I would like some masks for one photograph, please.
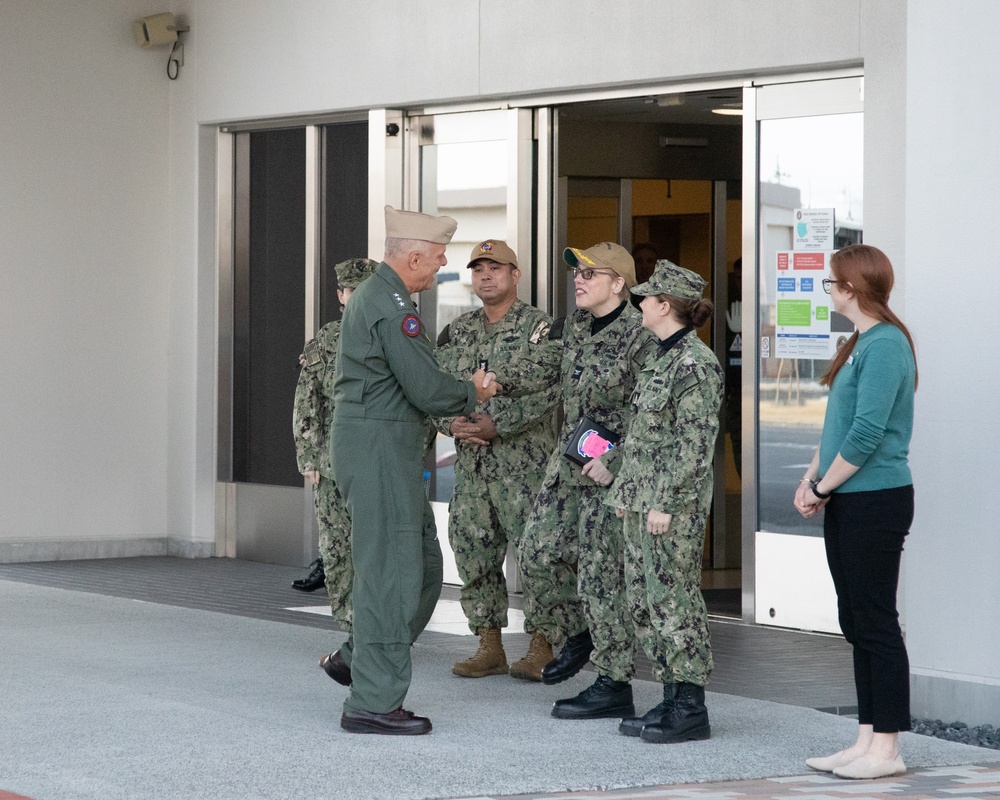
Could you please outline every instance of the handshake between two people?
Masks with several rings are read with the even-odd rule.
[[[469,445],[488,446],[497,435],[495,424],[488,414],[477,413],[464,417],[457,417],[452,420],[451,427],[451,434],[456,440]],[[476,391],[477,403],[482,403],[494,397],[504,387],[496,381],[496,373],[479,368],[472,377]]]
[[[496,381],[496,373],[484,370],[481,366],[474,374],[471,379],[475,386],[477,403],[483,403],[495,396],[504,387]]]

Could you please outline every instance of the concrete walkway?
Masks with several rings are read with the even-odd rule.
[[[851,738],[855,722],[811,709],[729,695],[709,695],[714,737],[708,742],[659,747],[617,735],[615,721],[569,722],[549,717],[551,702],[588,686],[593,676],[585,673],[556,688],[527,684],[503,676],[475,681],[452,677],[450,665],[469,650],[469,639],[456,636],[452,647],[418,643],[414,650],[414,680],[406,707],[431,717],[436,728],[429,737],[400,738],[349,735],[337,726],[345,691],[316,667],[317,656],[344,636],[304,626],[0,580],[0,790],[38,800],[166,798],[436,798],[528,796],[599,797],[875,797],[886,782],[858,784],[805,773],[804,758],[838,749]],[[905,780],[952,780],[929,766],[1000,763],[1000,753],[907,734],[901,747],[911,771]],[[636,702],[642,711],[658,700],[658,685],[636,681]],[[990,783],[955,783],[946,796],[998,796],[974,792]],[[702,786],[693,793],[678,784],[744,780],[743,789]],[[765,781],[772,794],[761,794],[753,780],[795,777],[791,783]],[[985,773],[966,770],[957,774],[970,780]]]

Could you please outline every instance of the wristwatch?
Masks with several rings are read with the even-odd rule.
[[[809,482],[813,493],[817,498],[822,499],[827,499],[832,495],[832,491],[825,493],[821,493],[818,489],[818,484],[822,479],[817,480],[810,480]]]

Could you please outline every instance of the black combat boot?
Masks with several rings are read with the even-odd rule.
[[[565,719],[593,719],[631,716],[635,713],[631,683],[616,681],[605,675],[599,675],[594,684],[573,698],[556,701],[551,712],[553,717]]]
[[[568,638],[558,656],[548,663],[542,670],[542,682],[547,685],[552,685],[566,680],[577,674],[587,662],[594,648],[589,629]]]
[[[625,736],[639,737],[643,727],[647,725],[659,725],[673,708],[673,684],[669,683],[663,685],[663,701],[654,707],[641,717],[631,717],[622,719],[619,726],[619,732]]]
[[[705,694],[704,687],[684,682],[673,684],[673,707],[658,724],[647,725],[642,728],[640,735],[643,741],[654,743],[676,743],[694,740],[706,740],[710,738],[710,729],[708,713],[705,704]]]
[[[306,592],[312,592],[325,586],[325,577],[322,559],[320,558],[311,563],[312,570],[306,578],[293,581],[291,585],[293,589]]]

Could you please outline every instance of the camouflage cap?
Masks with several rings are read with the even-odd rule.
[[[624,248],[617,244],[609,242],[602,242],[585,250],[569,247],[565,248],[563,255],[564,261],[572,268],[587,268],[611,270],[624,279],[627,287],[633,287],[636,283],[636,278],[634,260],[630,253]]]
[[[335,265],[338,287],[353,289],[370,276],[378,266],[378,262],[369,259],[359,258],[345,260]]]
[[[501,264],[508,264],[517,269],[517,257],[513,250],[503,240],[488,239],[474,246],[472,250],[467,268],[471,267],[479,260],[491,260]]]
[[[648,281],[631,289],[633,295],[655,295],[666,294],[685,300],[697,300],[702,299],[706,281],[698,274],[683,268],[665,259],[657,260],[653,274]]]

